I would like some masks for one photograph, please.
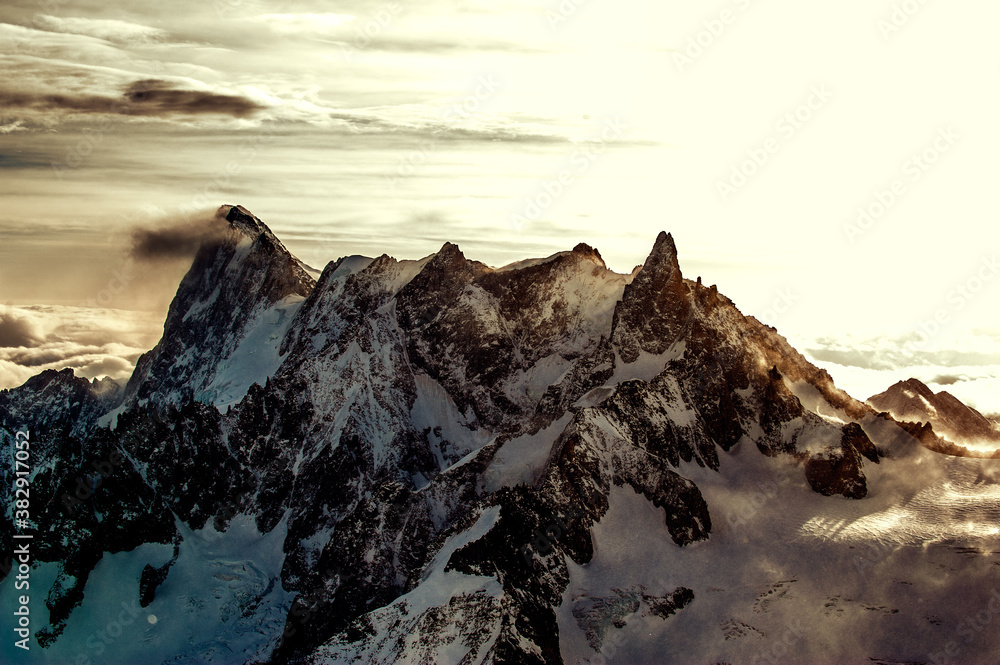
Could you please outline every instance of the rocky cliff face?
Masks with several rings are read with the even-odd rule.
[[[54,649],[92,590],[85,584],[102,558],[143,546],[151,553],[134,582],[134,595],[150,608],[171,606],[193,564],[185,545],[211,534],[204,551],[247,529],[275,547],[270,555],[212,575],[215,598],[227,618],[219,639],[179,639],[171,657],[208,662],[392,662],[403,657],[424,662],[563,663],[566,606],[592,646],[631,620],[667,622],[700,600],[696,592],[680,583],[638,584],[566,603],[569,581],[601,554],[594,546],[624,490],[650,505],[673,549],[709,541],[718,523],[699,484],[718,475],[723,458],[782,460],[817,494],[862,499],[868,492],[867,472],[882,457],[868,434],[875,412],[840,391],[772,329],[744,315],[714,288],[683,278],[672,238],[661,233],[643,267],[631,275],[616,274],[589,246],[496,269],[471,260],[450,242],[422,261],[348,258],[329,264],[316,282],[263,224],[241,207],[226,207],[218,222],[229,225],[222,241],[201,248],[170,309],[160,344],[143,357],[121,396],[107,395],[69,375],[42,376],[0,397],[6,447],[22,423],[38,429],[39,446],[60,462],[33,480],[40,494],[52,496],[39,518],[39,560],[50,562],[60,581],[49,590],[50,619],[37,638]],[[269,627],[235,642],[228,627],[266,621]]]

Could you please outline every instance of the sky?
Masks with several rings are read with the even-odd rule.
[[[1000,274],[994,181],[1000,145],[1000,45],[994,38],[1000,7],[982,0],[955,4],[893,0],[848,0],[828,6],[782,0],[657,3],[634,0],[387,0],[305,3],[257,0],[163,3],[13,0],[0,7],[0,300],[0,387],[16,385],[42,368],[72,366],[86,376],[127,377],[135,358],[157,340],[167,304],[190,259],[182,252],[152,256],[136,251],[136,233],[193,218],[224,203],[242,204],[266,222],[292,252],[314,267],[348,254],[421,258],[454,241],[470,257],[496,266],[589,243],[619,272],[642,263],[660,229],[674,234],[684,274],[717,284],[743,311],[773,325],[860,399],[912,374],[989,412],[1000,412]]]

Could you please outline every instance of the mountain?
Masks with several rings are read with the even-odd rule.
[[[76,376],[71,368],[60,371],[46,370],[31,378],[16,390],[0,390],[0,413],[7,414],[16,413],[20,415],[19,426],[43,431],[61,428],[78,435],[83,434],[111,409],[121,402],[121,387],[109,378],[92,381]]]
[[[935,393],[918,379],[912,378],[898,382],[885,391],[869,398],[866,402],[877,410],[891,414],[897,420],[917,422],[930,425],[933,431],[945,438],[937,445],[951,448],[953,454],[977,455],[976,451],[965,450],[964,454],[960,449],[967,445],[1000,448],[1000,425],[962,402],[946,391]]]
[[[68,374],[43,375],[0,395],[0,447],[13,456],[19,430],[32,431],[33,635],[38,662],[163,663],[435,663],[926,662],[953,642],[965,661],[995,659],[993,640],[959,633],[993,601],[1000,494],[990,462],[935,454],[903,426],[840,390],[771,328],[744,314],[714,287],[683,277],[673,238],[661,232],[644,264],[628,275],[609,270],[596,249],[586,246],[497,268],[467,258],[454,243],[421,260],[349,257],[330,263],[315,279],[260,220],[239,206],[223,206],[213,222],[221,231],[200,249],[169,310],[160,343],[140,360],[127,387],[112,395]],[[1,468],[0,492],[7,501],[0,546],[13,549],[13,468]],[[16,606],[11,574],[0,585],[1,602]],[[0,649],[6,662],[20,653],[8,641]]]
[[[180,403],[189,392],[199,401],[224,407],[238,402],[254,382],[261,383],[276,371],[281,361],[277,348],[298,309],[315,284],[305,265],[293,256],[262,222],[240,206],[221,208],[213,223],[225,228],[224,232],[202,247],[170,306],[160,344],[141,357],[124,391],[123,402],[126,407],[149,402],[158,408]]]

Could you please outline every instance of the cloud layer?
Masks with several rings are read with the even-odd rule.
[[[0,388],[10,388],[47,369],[73,368],[78,375],[88,378],[110,377],[124,382],[130,375],[139,356],[154,346],[162,331],[162,318],[159,313],[79,307],[40,306],[22,307],[7,306],[0,320]]]
[[[818,338],[791,340],[809,360],[829,371],[837,384],[855,397],[862,400],[883,391],[896,382],[916,377],[937,392],[944,389],[985,414],[1000,414],[1000,330],[979,327],[965,334],[930,340],[915,333],[893,336],[860,337],[848,335],[842,337],[824,336]]]
[[[0,234],[0,283],[17,303],[93,303],[99,307],[160,307],[180,277],[162,268],[170,255],[180,267],[191,247],[185,233],[146,236],[136,254],[128,254],[132,224],[116,221],[137,210],[213,208],[226,201],[247,205],[311,264],[353,253],[418,258],[452,240],[474,257],[495,264],[554,253],[583,241],[600,248],[609,264],[624,272],[642,260],[660,229],[675,233],[686,274],[701,274],[746,311],[774,323],[781,331],[926,329],[944,316],[951,331],[994,321],[998,280],[984,265],[1000,244],[1000,227],[982,215],[995,207],[994,164],[1000,141],[997,96],[980,83],[996,75],[998,4],[929,5],[889,39],[876,26],[890,11],[861,0],[839,3],[836,12],[787,0],[728,3],[736,21],[720,25],[717,10],[695,3],[522,0],[346,0],[333,4],[289,0],[180,0],[170,3],[109,3],[96,0],[11,0],[0,7],[0,69],[13,74],[0,80]],[[821,363],[861,376],[923,368],[946,381],[969,374],[958,367],[995,366],[991,349],[950,343],[903,354],[897,348],[920,340],[916,333],[908,339],[835,339],[807,345]],[[620,116],[630,128],[626,137],[594,160],[580,154],[605,119]],[[877,215],[860,236],[844,234],[860,213]],[[717,184],[743,178],[737,194],[723,202]],[[820,109],[809,106],[816,85],[833,93]],[[943,130],[959,138],[944,154],[934,148]],[[9,339],[27,339],[24,324],[7,322]],[[529,225],[510,221],[536,207]],[[952,383],[959,388],[983,383],[978,378]],[[794,303],[778,295],[794,285]]]
[[[483,12],[431,6],[417,8],[398,3],[345,3],[341,13],[318,13],[292,3],[278,5],[221,1],[211,4],[182,1],[166,12],[151,6],[123,11],[107,6],[73,7],[83,15],[60,16],[34,12],[39,6],[17,1],[0,9],[0,66],[19,73],[17,80],[0,82],[0,106],[11,120],[0,124],[0,131],[33,130],[97,114],[236,128],[225,121],[302,123],[369,132],[427,130],[495,134],[504,138],[564,136],[559,121],[537,115],[528,123],[519,121],[516,112],[499,114],[481,129],[467,114],[452,114],[454,88],[450,60],[456,52],[497,52],[511,55],[556,52],[552,34],[545,34],[539,11],[515,5],[500,7],[489,22]],[[475,93],[479,76],[472,76],[459,104]],[[512,20],[520,30],[504,30]]]
[[[168,35],[166,31],[151,26],[115,19],[98,19],[75,17],[61,17],[43,14],[33,16],[31,23],[37,29],[59,33],[91,37],[100,40],[123,45],[145,45],[165,41]]]

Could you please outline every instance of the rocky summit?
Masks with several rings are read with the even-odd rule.
[[[497,268],[469,259],[451,242],[421,260],[352,256],[333,261],[318,276],[290,253],[268,227],[241,206],[223,206],[213,222],[223,229],[200,248],[170,307],[159,344],[142,357],[126,387],[48,371],[0,395],[1,445],[11,460],[19,431],[31,431],[34,631],[41,663],[502,663],[929,662],[951,642],[967,663],[996,657],[995,641],[965,624],[991,612],[990,591],[1000,586],[998,473],[989,461],[941,455],[922,446],[918,433],[843,392],[773,329],[744,314],[715,288],[683,277],[673,237],[661,232],[644,264],[628,275],[609,270],[596,249],[586,246]],[[2,552],[14,551],[14,469],[0,468],[6,518],[0,526]],[[0,586],[7,608],[15,596],[12,571]]]
[[[896,383],[885,391],[869,398],[867,403],[878,410],[888,414],[912,428],[914,424],[922,426],[920,430],[925,445],[933,449],[964,456],[1000,457],[1000,453],[985,453],[977,447],[1000,448],[1000,423],[988,418],[975,409],[965,404],[946,391],[936,393],[918,379],[911,378]]]

